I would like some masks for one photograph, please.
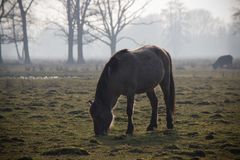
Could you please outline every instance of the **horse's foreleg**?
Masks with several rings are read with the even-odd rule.
[[[157,114],[158,100],[154,91],[155,90],[151,90],[153,91],[147,92],[147,97],[149,98],[151,105],[152,109],[152,113],[150,123],[148,127],[147,126],[147,131],[151,131],[155,129],[153,128],[157,128]]]
[[[134,134],[133,133],[134,128],[132,120],[133,108],[134,100],[134,96],[127,96],[127,111],[128,121],[128,125],[127,129],[126,134],[130,135]]]

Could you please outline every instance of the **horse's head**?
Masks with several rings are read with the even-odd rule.
[[[217,68],[217,63],[216,62],[212,65],[213,69],[215,69]]]
[[[93,120],[94,127],[94,131],[96,136],[106,135],[108,131],[113,118],[113,116],[111,110],[111,109],[96,101],[92,102],[89,101],[90,105],[90,113]]]

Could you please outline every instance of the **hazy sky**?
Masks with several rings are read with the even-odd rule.
[[[188,9],[196,9],[203,8],[208,10],[211,11],[214,17],[218,17],[226,21],[226,22],[230,22],[231,21],[231,17],[233,13],[234,4],[235,6],[236,4],[236,0],[180,0],[186,5],[184,6]],[[146,9],[144,14],[155,13],[160,13],[161,9],[166,8],[166,4],[170,1],[168,0],[152,0],[152,1]],[[146,0],[141,0],[141,3],[144,3],[145,1]],[[140,2],[139,5],[141,5]]]
[[[39,35],[38,37],[35,37],[34,42],[32,40],[30,47],[31,53],[31,57],[36,58],[48,58],[53,57],[57,58],[61,58],[67,59],[67,49],[66,42],[59,37],[54,36],[53,30],[50,34],[50,31],[41,33],[41,28],[43,29],[49,23],[44,23],[44,21],[55,19],[60,19],[64,16],[65,12],[61,13],[62,12],[56,12],[56,8],[58,9],[61,7],[56,6],[56,0],[47,1],[49,0],[42,0],[42,4],[35,8],[36,17],[37,21],[35,23],[35,27],[37,24],[38,28],[37,33],[30,30],[30,35],[34,37],[34,34]],[[179,0],[184,3],[187,10],[198,9],[205,9],[210,11],[215,18],[219,18],[227,22],[231,22],[233,11],[234,13],[234,7],[236,7],[236,0]],[[86,58],[91,58],[95,57],[108,58],[109,56],[109,48],[101,43],[99,42],[84,47],[87,52],[85,55]],[[145,9],[141,16],[144,17],[150,14],[160,14],[162,9],[167,8],[167,4],[170,0],[152,0],[151,2]],[[17,57],[15,49],[13,45],[5,45],[2,49],[8,52],[3,52],[3,57],[6,58]],[[136,0],[136,9],[140,7],[149,0]],[[221,50],[221,52],[213,52],[214,56],[218,54],[227,53],[228,51],[227,43],[223,45],[226,48]],[[146,41],[147,44],[152,42]],[[76,47],[74,50],[76,51]],[[52,9],[55,8],[55,10]]]

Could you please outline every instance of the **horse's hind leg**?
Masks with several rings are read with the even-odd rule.
[[[134,128],[132,120],[133,108],[134,100],[134,96],[127,96],[127,108],[128,122],[128,127],[126,133],[128,135],[132,135],[133,133]]]
[[[154,91],[155,90],[151,90],[153,91],[147,92],[147,97],[149,98],[152,108],[152,113],[150,123],[148,127],[147,126],[147,131],[151,131],[155,129],[153,128],[157,128],[157,114],[158,100]]]
[[[160,84],[162,90],[164,95],[164,98],[166,106],[166,110],[167,116],[166,115],[167,127],[168,129],[172,129],[173,127],[173,120],[174,104],[174,84],[170,84],[175,82],[171,81],[170,82],[170,78],[173,78],[171,77],[165,76],[163,80]]]

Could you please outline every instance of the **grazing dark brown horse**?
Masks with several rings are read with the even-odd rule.
[[[135,94],[144,93],[145,91],[151,103],[152,109],[152,113],[150,123],[147,129],[148,131],[152,130],[157,127],[157,114],[158,100],[154,91],[154,89],[159,83],[163,92],[166,105],[166,110],[167,114],[166,118],[167,122],[167,128],[172,129],[173,127],[173,114],[175,107],[175,90],[173,77],[172,70],[172,64],[170,56],[168,52],[155,46],[145,46],[136,50],[130,51],[126,49],[121,50],[116,53],[109,61],[105,66],[103,71],[98,82],[94,102],[91,102],[90,113],[92,117],[94,126],[94,131],[96,136],[101,135],[107,134],[108,130],[113,118],[112,110],[118,99],[120,95],[125,95],[127,98],[127,105],[128,125],[127,129],[126,134],[133,134],[134,127],[132,120],[134,97]]]
[[[227,66],[227,68],[231,68],[233,63],[233,57],[230,55],[223,55],[225,56],[220,56],[213,65],[212,65],[214,69],[220,68],[224,68],[222,67]]]

